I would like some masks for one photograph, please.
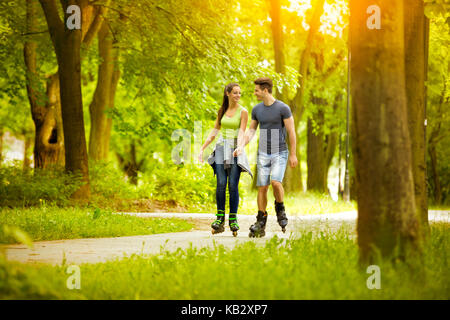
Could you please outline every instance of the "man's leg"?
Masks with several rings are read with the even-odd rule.
[[[273,190],[274,197],[275,199],[278,203],[282,203],[284,198],[284,189],[281,182],[273,180],[272,179],[271,183]]]
[[[250,228],[249,237],[261,237],[265,236],[265,228],[267,220],[267,215],[266,211],[267,205],[267,194],[270,183],[270,159],[268,155],[262,154],[258,154],[257,161],[257,182],[258,192],[257,199],[258,209],[257,220]]]
[[[282,231],[285,232],[285,228],[288,224],[288,220],[286,216],[284,204],[283,200],[284,198],[284,190],[282,184],[287,163],[288,155],[288,150],[279,153],[273,156],[271,182],[275,199],[275,207],[277,218],[278,224],[282,227]]]
[[[252,226],[251,224],[250,230],[249,237],[265,237],[265,228],[267,221],[267,214],[266,210],[267,204],[267,194],[269,186],[268,184],[263,186],[258,186],[258,197],[257,195],[258,209],[257,220]]]
[[[267,201],[268,203],[267,196],[269,185],[265,186],[262,186],[258,187],[258,193],[257,198],[258,210],[261,211],[265,212],[267,207]]]

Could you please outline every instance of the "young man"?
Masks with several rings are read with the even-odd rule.
[[[291,167],[295,167],[298,163],[296,155],[296,139],[293,116],[289,107],[281,101],[275,99],[272,95],[273,84],[271,78],[260,78],[254,81],[255,85],[255,89],[254,93],[257,99],[262,102],[256,105],[252,110],[252,119],[249,130],[246,133],[243,143],[234,151],[234,156],[238,156],[242,151],[245,145],[251,141],[259,124],[260,128],[260,136],[258,153],[257,158],[257,177],[258,195],[257,199],[258,207],[257,222],[250,227],[250,237],[263,237],[265,234],[265,228],[267,220],[267,194],[269,185],[272,185],[275,201],[275,206],[278,222],[284,233],[288,220],[286,216],[283,200],[284,194],[282,183],[286,167],[288,160]],[[286,139],[287,133],[289,136],[289,149],[287,148]]]

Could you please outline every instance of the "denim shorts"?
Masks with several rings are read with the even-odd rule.
[[[282,182],[283,180],[287,163],[289,151],[285,150],[278,153],[270,154],[259,152],[257,158],[257,186],[265,186],[270,185],[271,180]]]

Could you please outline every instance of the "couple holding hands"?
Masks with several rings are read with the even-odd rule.
[[[246,171],[253,177],[244,148],[254,137],[258,124],[260,128],[260,135],[257,159],[257,180],[258,194],[257,199],[258,209],[257,220],[250,228],[249,237],[264,237],[267,218],[267,194],[269,186],[272,185],[275,201],[275,208],[278,222],[284,232],[288,222],[283,201],[284,193],[282,182],[288,161],[291,167],[295,167],[298,163],[296,155],[296,137],[293,117],[289,106],[273,97],[272,92],[273,84],[271,78],[259,78],[254,81],[255,89],[254,93],[258,101],[263,101],[252,108],[250,127],[246,130],[248,119],[248,111],[238,103],[242,94],[238,83],[230,83],[225,87],[222,105],[218,112],[214,127],[201,148],[198,161],[203,162],[203,153],[205,149],[222,130],[214,150],[207,160],[212,167],[217,178],[216,197],[217,207],[216,220],[211,224],[213,234],[224,232],[226,193],[227,181],[229,193],[229,227],[235,237],[239,229],[237,214],[239,202],[239,195],[238,186],[241,172]],[[287,147],[286,139],[289,134],[289,148]]]

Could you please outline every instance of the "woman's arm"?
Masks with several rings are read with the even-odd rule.
[[[245,109],[244,108],[241,112],[241,121],[239,130],[238,135],[237,146],[241,146],[243,143],[245,135],[245,133],[248,121],[248,111]]]
[[[198,159],[202,164],[203,160],[203,153],[204,151],[210,143],[214,140],[218,133],[219,133],[220,129],[219,119],[217,117],[215,123],[214,127],[209,134],[204,144],[202,145]]]

